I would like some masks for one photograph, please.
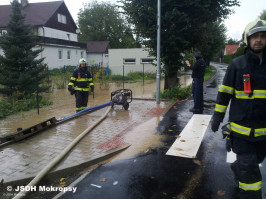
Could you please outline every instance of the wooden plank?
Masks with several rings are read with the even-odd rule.
[[[195,158],[199,148],[202,140],[207,128],[211,118],[211,115],[206,115],[194,114],[190,120],[181,133],[179,138],[177,138],[173,145],[171,147],[166,154],[167,155],[183,157],[190,158]]]
[[[8,135],[4,135],[0,136],[0,144],[5,143],[11,141],[17,141],[21,140],[30,136],[38,133],[46,129],[55,125],[56,123],[56,118],[54,117],[49,119],[48,119],[45,121],[30,127],[25,129],[20,130],[14,133]]]

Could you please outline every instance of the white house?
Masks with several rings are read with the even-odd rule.
[[[35,3],[28,3],[28,0],[21,0],[22,12],[25,16],[25,23],[33,26],[34,31],[38,34],[40,46],[44,49],[42,53],[38,56],[45,57],[45,61],[50,69],[54,68],[58,68],[67,65],[77,65],[79,59],[83,57],[90,61],[95,59],[95,64],[102,62],[103,65],[109,61],[104,60],[109,57],[104,55],[107,51],[105,48],[102,53],[99,49],[92,55],[89,55],[89,52],[92,52],[93,47],[87,46],[91,43],[78,42],[78,38],[79,30],[74,21],[68,9],[63,1],[59,1]],[[11,9],[11,5],[0,5],[0,36],[8,31],[5,30],[10,19]],[[93,44],[101,46],[103,42],[96,42]],[[106,48],[110,48],[110,44],[108,42],[104,42],[108,44]],[[4,54],[3,53],[0,48],[0,54]]]
[[[147,48],[132,48],[128,49],[109,49],[109,67],[112,73],[113,74],[122,75],[123,73],[123,65],[124,67],[124,74],[126,75],[130,72],[142,72],[144,66],[144,71],[147,72],[151,72],[155,73],[156,71],[156,66],[153,64],[156,64],[155,59],[154,57],[150,57]]]
[[[109,63],[108,56],[108,49],[110,49],[111,48],[110,43],[109,41],[89,41],[91,42],[86,42],[87,46],[87,57],[88,63],[92,65],[97,64],[101,66],[108,67]]]

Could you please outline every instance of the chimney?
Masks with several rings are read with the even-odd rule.
[[[21,0],[21,4],[22,8],[26,7],[29,3],[28,0]]]

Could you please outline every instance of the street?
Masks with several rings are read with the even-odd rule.
[[[190,99],[174,105],[166,114],[159,124],[156,133],[166,136],[159,147],[149,148],[136,156],[131,158],[113,161],[98,167],[90,173],[76,185],[77,189],[76,193],[68,192],[59,197],[67,199],[72,198],[88,198],[92,199],[117,198],[204,198],[210,199],[217,198],[227,199],[238,198],[237,193],[238,187],[234,179],[228,160],[232,162],[233,158],[227,158],[228,155],[225,149],[225,140],[222,139],[221,131],[214,133],[211,131],[209,126],[206,132],[197,155],[195,159],[177,157],[165,155],[168,150],[187,123],[192,116],[192,113],[188,112],[189,108],[193,103],[191,97]],[[212,114],[219,85],[221,84],[226,68],[226,66],[212,63],[217,69],[217,73],[215,79],[206,84],[205,95],[204,114]],[[263,176],[263,195],[266,199],[266,167],[265,160],[261,167],[261,171]],[[228,112],[224,121],[228,122]]]

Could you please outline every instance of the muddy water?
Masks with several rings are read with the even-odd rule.
[[[75,97],[69,94],[68,89],[55,90],[51,93],[47,93],[43,95],[54,103],[53,105],[40,108],[40,114],[38,115],[36,110],[32,110],[27,112],[23,112],[13,115],[7,117],[7,118],[0,120],[0,134],[7,134],[15,132],[19,128],[26,128],[34,125],[43,121],[48,118],[54,117],[59,118],[65,117],[75,113]],[[95,92],[94,99],[91,94],[89,98],[88,107],[89,107],[104,103],[110,101],[110,92],[123,88],[122,83],[109,83],[109,88],[103,87],[96,83],[95,86]],[[143,86],[143,82],[129,83],[124,83],[124,88],[127,88],[133,90],[133,97],[144,98],[153,98],[153,94],[156,92],[156,81],[152,80],[150,81],[145,81]],[[181,84],[185,86],[190,84],[191,80],[190,76],[185,75],[180,78]],[[161,89],[164,85],[164,81],[161,81]]]
[[[164,136],[161,135],[157,133],[155,128],[159,123],[161,121],[162,117],[154,117],[149,120],[136,127],[136,128],[130,131],[123,136],[124,138],[124,142],[130,144],[131,144],[131,146],[115,157],[112,161],[121,160],[121,159],[130,158],[140,153],[145,153],[149,151],[151,149],[155,147],[159,147],[163,143],[161,141]]]

